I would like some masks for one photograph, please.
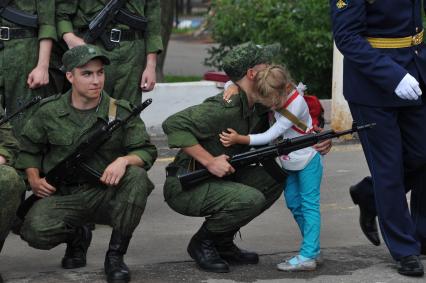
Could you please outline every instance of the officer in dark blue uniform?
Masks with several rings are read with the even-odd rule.
[[[353,119],[361,124],[374,122],[378,124],[374,129],[360,133],[360,138],[373,181],[375,200],[382,236],[393,258],[398,262],[398,273],[410,276],[423,276],[424,272],[419,256],[422,242],[426,243],[426,211],[420,204],[426,204],[426,192],[422,183],[426,162],[426,106],[422,94],[425,90],[426,72],[426,47],[423,42],[423,32],[420,0],[330,0],[334,36],[337,47],[344,54],[344,95],[349,104]],[[411,205],[411,216],[406,201],[406,181],[410,173]]]

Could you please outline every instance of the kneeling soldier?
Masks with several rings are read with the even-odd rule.
[[[55,187],[48,183],[43,176],[72,152],[83,138],[90,133],[94,124],[103,120],[106,124],[110,118],[124,119],[132,110],[128,102],[121,100],[114,101],[103,90],[105,77],[104,65],[109,63],[109,59],[101,53],[97,47],[89,45],[82,45],[69,50],[63,55],[63,63],[66,70],[66,76],[72,86],[71,90],[62,95],[45,99],[23,130],[22,136],[24,148],[17,161],[17,167],[26,170],[29,183],[35,195],[42,198],[29,210],[22,227],[21,236],[31,246],[41,249],[50,249],[62,243],[67,243],[67,249],[61,265],[65,268],[85,267],[87,250],[91,240],[91,231],[83,225],[89,223],[109,224],[113,229],[105,261],[105,271],[109,282],[127,282],[131,279],[129,271],[122,259],[127,250],[132,234],[139,223],[145,207],[148,196],[154,187],[146,172],[152,165],[158,155],[155,146],[151,144],[143,122],[138,118],[133,118],[125,125],[114,132],[109,140],[97,149],[86,163],[95,171],[101,172],[101,177],[94,182],[82,174],[73,176],[72,180]]]
[[[2,204],[0,206],[0,251],[9,232],[13,218],[14,220],[16,210],[20,202],[22,193],[25,191],[25,185],[13,167],[10,166],[14,163],[14,158],[18,150],[18,143],[12,134],[11,126],[7,125],[0,126],[0,200]],[[0,108],[0,115],[4,111]],[[3,281],[0,274],[0,282],[4,282]]]

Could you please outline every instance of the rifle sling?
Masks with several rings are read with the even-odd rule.
[[[299,128],[304,132],[306,132],[308,126],[299,119],[292,113],[287,109],[285,108],[281,108],[283,109],[277,110],[277,111],[292,122],[293,124]]]
[[[110,98],[109,109],[108,117],[109,123],[115,120],[117,115],[117,108],[116,99],[112,98]]]

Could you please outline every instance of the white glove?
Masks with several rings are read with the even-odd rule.
[[[403,78],[398,85],[395,90],[396,95],[402,99],[411,100],[417,100],[422,93],[422,92],[419,86],[419,83],[414,77],[407,73]]]

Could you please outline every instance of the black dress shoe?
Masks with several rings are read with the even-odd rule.
[[[397,267],[398,273],[399,273],[406,276],[419,277],[424,275],[424,268],[418,256],[414,255],[410,255],[410,256],[403,257],[399,262],[398,260]]]
[[[357,190],[359,189],[356,185],[350,187],[350,194],[353,202],[359,206],[360,212],[359,223],[362,231],[369,241],[374,245],[378,246],[380,245],[380,241],[377,224],[376,219],[376,214],[370,211],[363,202],[359,199],[357,195]]]

